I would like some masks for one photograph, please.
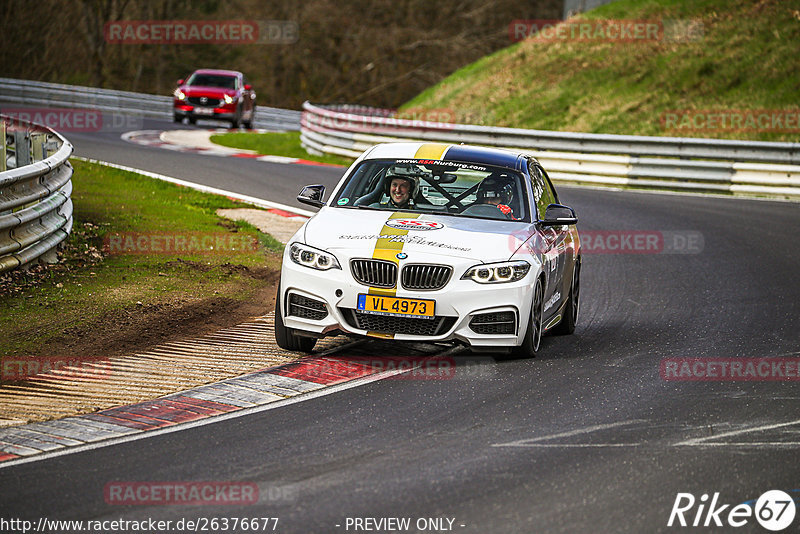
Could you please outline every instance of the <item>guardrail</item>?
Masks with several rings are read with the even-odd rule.
[[[29,264],[34,261],[56,262],[56,248],[69,236],[73,222],[73,207],[71,199],[73,171],[68,159],[74,148],[67,140],[53,130],[0,115],[0,136],[2,140],[0,152],[0,273]]]
[[[781,143],[691,138],[634,136],[547,131],[428,122],[387,117],[383,110],[374,110],[374,116],[369,108],[348,105],[322,106],[305,102],[301,123],[301,142],[308,152],[340,155],[354,158],[376,143],[391,141],[420,141],[475,144],[522,150],[537,157],[555,181],[572,183],[776,196],[790,198],[800,197],[800,143]]]
[[[110,113],[119,113],[154,119],[173,120],[172,97],[124,91],[5,78],[0,78],[0,101],[24,105],[47,106],[57,108],[78,108]],[[301,112],[258,105],[253,127],[269,129],[290,130],[296,131],[300,129]]]

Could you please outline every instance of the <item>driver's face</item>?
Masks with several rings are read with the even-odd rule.
[[[396,178],[391,181],[390,188],[390,195],[394,203],[400,205],[408,201],[410,192],[410,184],[408,180]]]

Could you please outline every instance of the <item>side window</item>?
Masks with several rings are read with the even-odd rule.
[[[549,197],[551,198],[550,203],[560,203],[556,192],[549,177],[544,169],[542,169],[544,180],[545,189],[549,192]]]
[[[542,170],[544,180],[543,181],[544,188],[543,201],[543,208],[541,213],[541,217],[544,218],[544,213],[547,206],[551,204],[558,203],[557,197],[548,176],[547,176],[546,172]]]
[[[542,171],[537,165],[530,163],[529,165],[529,169],[533,185],[533,191],[538,217],[540,220],[544,218],[546,207],[550,204],[554,202],[552,192],[547,181],[543,176]]]

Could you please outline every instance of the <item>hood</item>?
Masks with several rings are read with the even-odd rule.
[[[534,231],[534,227],[528,223],[489,220],[429,214],[410,213],[406,214],[375,210],[323,207],[305,226],[305,244],[330,251],[346,250],[349,256],[371,256],[380,237],[403,243],[402,252],[411,256],[416,253],[455,257],[480,262],[503,261],[509,259],[525,238]]]

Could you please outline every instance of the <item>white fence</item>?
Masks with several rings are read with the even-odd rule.
[[[143,118],[173,120],[172,97],[165,95],[156,95],[114,90],[4,78],[0,78],[0,102],[24,105],[43,106],[58,108],[78,108],[107,113],[123,113]],[[299,130],[301,112],[296,111],[257,105],[254,127],[281,130]]]
[[[321,106],[305,102],[301,124],[301,140],[305,148],[311,152],[356,157],[370,146],[381,142],[411,140],[451,143],[465,143],[508,148],[524,151],[537,157],[555,181],[571,183],[760,195],[794,198],[800,197],[800,143],[781,143],[666,137],[632,136],[546,131],[427,122],[389,117],[377,110],[372,116],[369,108],[343,105],[335,106]]]

